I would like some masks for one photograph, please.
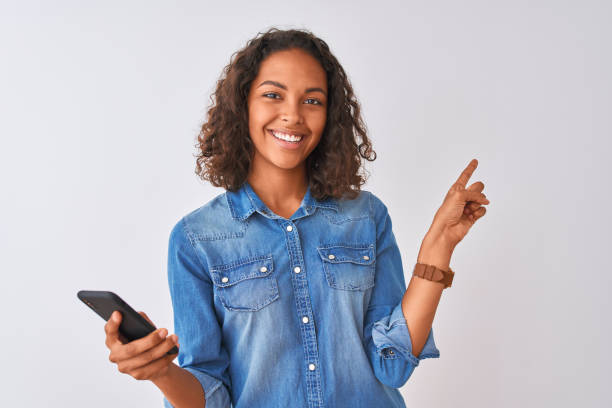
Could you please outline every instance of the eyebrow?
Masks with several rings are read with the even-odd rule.
[[[276,81],[268,80],[266,80],[259,84],[258,88],[264,85],[268,84],[276,86],[282,89],[287,90],[287,87],[283,84]],[[320,92],[324,95],[327,96],[327,94],[322,88],[318,87],[314,87],[306,89],[305,93],[316,92]]]

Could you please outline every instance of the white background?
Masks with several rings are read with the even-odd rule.
[[[366,187],[389,205],[408,283],[421,242],[449,187],[473,157],[480,163],[469,183],[482,180],[489,200],[488,211],[457,247],[450,265],[456,272],[453,288],[444,291],[433,325],[441,358],[423,360],[401,391],[409,407],[610,407],[610,247],[612,67],[611,3],[603,1],[521,1],[323,2],[243,2],[57,1],[0,2],[0,137],[1,210],[2,334],[1,407],[129,407],[162,406],[162,393],[153,385],[118,372],[104,344],[103,321],[76,298],[79,289],[112,290],[172,333],[172,310],[165,272],[169,231],[179,218],[222,192],[199,180],[194,173],[195,138],[221,70],[248,39],[271,26],[308,29],[326,41],[345,68],[363,106],[363,115],[379,158],[367,168],[372,174]]]

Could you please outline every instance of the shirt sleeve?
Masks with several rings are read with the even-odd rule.
[[[401,303],[406,287],[400,252],[392,230],[392,223],[386,207],[377,197],[371,194],[371,208],[374,215],[376,226],[376,260],[375,283],[366,315],[364,333],[366,351],[375,374],[379,381],[388,386],[395,388],[399,388],[405,384],[421,360],[427,358],[439,358],[440,353],[435,344],[432,329],[429,334],[425,345],[418,358],[412,352],[412,343],[405,318],[402,310]]]
[[[229,393],[230,381],[227,371],[229,364],[229,356],[222,344],[222,332],[214,310],[213,285],[186,232],[187,224],[182,218],[173,229],[170,235],[168,257],[168,281],[173,307],[175,332],[178,337],[180,345],[178,359],[179,366],[192,373],[202,386],[206,400],[206,408],[227,408],[231,405]],[[165,408],[174,408],[164,396],[163,400]]]

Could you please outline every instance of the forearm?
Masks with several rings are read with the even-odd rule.
[[[444,286],[440,283],[431,281],[414,276],[412,276],[408,287],[402,299],[402,310],[405,317],[412,342],[412,350],[414,355],[418,357],[426,342],[431,328]],[[417,260],[417,262],[432,265],[444,270],[448,270],[452,253],[452,249],[437,242],[433,242],[426,237],[421,246]]]
[[[161,391],[169,402],[176,408],[205,408],[205,401],[204,392],[200,383],[190,372],[180,367],[172,362],[166,375],[153,380],[152,381]]]

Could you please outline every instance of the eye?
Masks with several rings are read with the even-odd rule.
[[[307,101],[310,100],[310,101],[314,101],[317,102],[313,104],[323,105],[323,103],[317,99],[312,98],[308,98]]]
[[[262,95],[263,96],[269,99],[279,99],[275,97],[278,97],[280,98],[280,95],[274,92],[269,92]],[[315,101],[312,103],[308,103],[306,104],[323,105],[323,104],[320,100],[313,98],[307,98],[306,101]],[[269,95],[272,95],[272,97],[269,97]]]

